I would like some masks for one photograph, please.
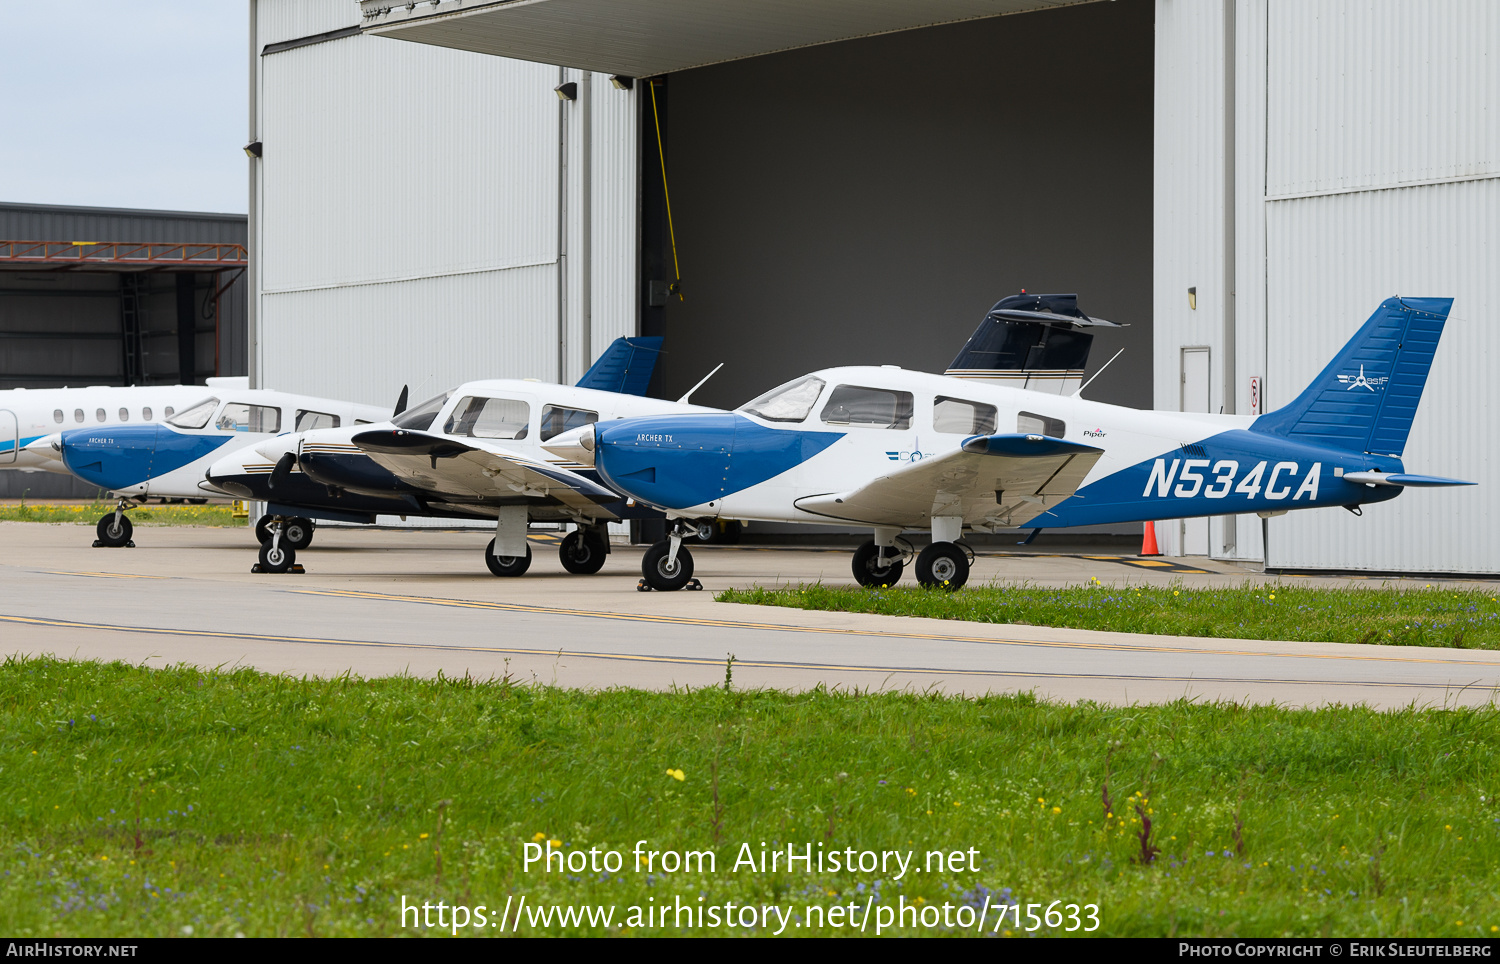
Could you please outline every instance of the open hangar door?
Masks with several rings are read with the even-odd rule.
[[[661,392],[675,398],[721,361],[726,365],[693,399],[704,404],[732,407],[789,378],[826,365],[885,364],[941,372],[995,301],[1019,291],[1077,293],[1083,310],[1131,326],[1099,336],[1089,368],[1096,369],[1121,347],[1127,350],[1087,391],[1092,399],[1151,408],[1153,9],[1151,0],[1126,0],[990,18],[811,47],[673,73],[657,89],[682,296],[662,298],[660,279],[673,280],[651,104],[643,97],[644,332],[667,335]]]
[[[1126,352],[1087,389],[1090,398],[1140,408],[1152,408],[1152,232],[1153,10],[1150,0],[1127,0],[993,18],[823,45],[673,73],[657,86],[657,109],[644,98],[642,331],[666,335],[659,394],[676,398],[722,361],[726,365],[693,398],[701,404],[732,408],[781,382],[822,366],[887,363],[941,373],[993,303],[1016,292],[1077,292],[1083,310],[1131,326],[1098,334],[1090,363],[1090,375],[1122,347]],[[1139,523],[1053,533],[1048,541],[1138,540]],[[655,123],[661,121],[672,222],[666,225]],[[681,298],[662,295],[673,277],[672,234],[682,275]],[[756,524],[763,536],[787,527]]]

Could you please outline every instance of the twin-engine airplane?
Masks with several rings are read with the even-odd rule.
[[[915,558],[919,583],[956,589],[966,582],[973,554],[961,541],[964,530],[987,531],[1024,526],[1042,528],[1240,513],[1279,514],[1290,509],[1341,506],[1358,513],[1360,505],[1392,499],[1406,487],[1472,484],[1405,472],[1401,457],[1452,301],[1444,298],[1387,299],[1314,381],[1286,407],[1257,417],[1141,411],[1065,396],[1057,397],[888,367],[826,369],[787,383],[729,413],[657,416],[583,426],[545,442],[547,451],[594,466],[605,484],[678,520],[726,517],[767,521],[869,525],[875,537],[854,552],[853,575],[863,585],[892,586],[913,554],[901,531],[928,528],[933,542]],[[692,557],[681,545],[687,527],[679,522],[669,538],[649,548],[642,572],[651,589],[679,590],[692,578]]]
[[[484,554],[488,568],[496,575],[521,575],[532,558],[525,537],[529,521],[577,523],[577,530],[561,541],[560,556],[569,573],[597,573],[609,551],[607,523],[657,513],[628,507],[619,495],[601,485],[591,471],[574,472],[580,466],[547,456],[538,443],[595,420],[677,412],[705,411],[697,406],[643,397],[660,353],[661,337],[616,338],[575,387],[521,379],[468,382],[378,424],[324,429],[281,436],[227,455],[210,466],[205,478],[210,485],[231,495],[266,502],[259,571],[287,572],[302,547],[295,538],[308,517],[372,524],[378,515],[497,520],[496,536]]]

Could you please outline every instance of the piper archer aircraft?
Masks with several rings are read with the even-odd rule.
[[[1295,509],[1340,505],[1359,515],[1360,505],[1392,499],[1406,487],[1468,485],[1460,480],[1406,473],[1401,457],[1452,301],[1446,298],[1388,298],[1310,385],[1286,407],[1257,417],[1142,411],[1084,400],[1076,394],[1056,398],[890,367],[827,369],[793,380],[729,413],[638,418],[576,428],[543,444],[549,452],[595,466],[604,483],[679,520],[718,516],[823,524],[832,520],[870,525],[875,536],[854,553],[853,574],[861,585],[893,585],[914,553],[900,535],[905,529],[930,529],[933,542],[915,558],[919,583],[957,589],[967,581],[972,553],[961,541],[965,529],[987,531],[1024,526],[1042,528],[1254,512],[1268,516]],[[675,591],[688,583],[694,567],[679,524],[669,538],[652,546],[643,559],[643,579],[650,588]]]
[[[67,474],[66,467],[47,450],[31,451],[27,448],[42,438],[64,431],[67,426],[104,426],[151,423],[203,399],[206,389],[197,385],[162,385],[158,386],[97,386],[49,389],[11,389],[0,391],[0,469]],[[249,380],[242,376],[207,378],[208,390],[246,389]]]
[[[249,446],[282,432],[287,425],[304,431],[319,426],[368,424],[386,419],[390,409],[262,389],[237,389],[220,391],[218,386],[197,389],[197,400],[162,423],[121,425],[69,430],[34,440],[26,452],[59,464],[74,475],[119,497],[115,511],[98,520],[96,546],[121,547],[132,545],[133,526],[125,511],[150,498],[225,499],[219,491],[202,485],[205,468],[228,451]],[[310,524],[298,537],[311,541],[312,532]]]

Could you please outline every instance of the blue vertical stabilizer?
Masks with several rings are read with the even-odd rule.
[[[1256,419],[1251,430],[1358,452],[1398,457],[1402,455],[1453,299],[1449,298],[1391,298],[1384,301],[1367,322],[1302,393],[1289,405]]]
[[[651,379],[663,340],[660,336],[618,337],[599,357],[578,383],[576,387],[644,396]]]

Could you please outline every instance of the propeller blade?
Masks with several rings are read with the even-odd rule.
[[[394,409],[393,417],[398,416],[404,412],[408,405],[408,396],[409,386],[403,385]]]
[[[297,459],[295,453],[287,452],[280,457],[269,478],[268,485],[272,490],[288,476]]]

